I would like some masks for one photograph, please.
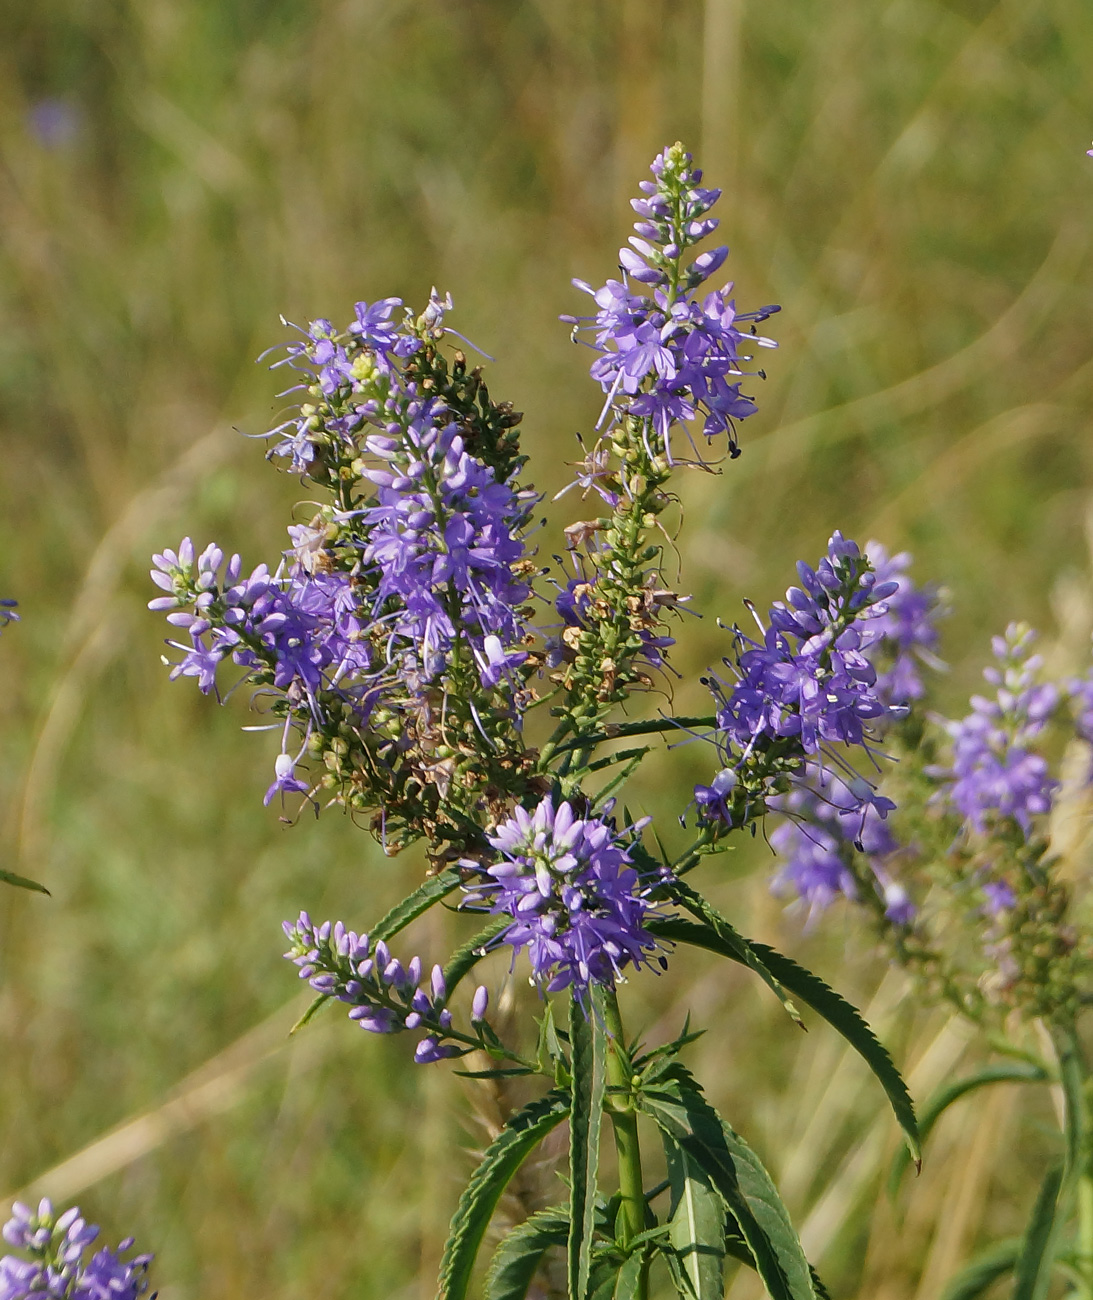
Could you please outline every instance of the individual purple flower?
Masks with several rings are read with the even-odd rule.
[[[982,834],[995,817],[1017,823],[1027,840],[1031,833],[1033,818],[1048,812],[1059,783],[1051,777],[1046,759],[1031,747],[1059,706],[1060,694],[1054,684],[1040,680],[1041,656],[1027,653],[1037,634],[1025,625],[1010,624],[1004,637],[993,637],[992,648],[998,665],[984,669],[984,678],[997,689],[993,697],[972,696],[972,712],[962,720],[945,723],[952,742],[952,766],[932,768],[930,773],[943,781],[942,800],[963,817],[972,829]]]
[[[153,1256],[144,1253],[126,1260],[122,1257],[133,1245],[131,1238],[122,1241],[115,1250],[103,1247],[91,1254],[92,1243],[99,1237],[99,1227],[85,1222],[76,1206],[56,1217],[50,1200],[42,1199],[36,1211],[16,1201],[11,1218],[2,1228],[3,1240],[23,1254],[0,1257],[0,1300],[90,1300],[136,1300],[148,1291],[147,1273]]]
[[[20,616],[14,611],[17,604],[16,600],[6,599],[0,599],[0,632],[11,622],[18,621]]]
[[[628,965],[648,964],[658,945],[643,924],[652,911],[649,882],[642,880],[612,824],[599,818],[579,818],[567,801],[556,806],[548,794],[531,813],[520,807],[486,839],[500,857],[489,867],[468,861],[463,864],[486,875],[484,883],[466,886],[468,904],[487,905],[494,914],[513,918],[495,942],[511,944],[515,955],[527,948],[534,981],[549,992],[572,986],[581,995],[594,983],[612,987]]]

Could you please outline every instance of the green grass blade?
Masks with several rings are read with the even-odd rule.
[[[1055,1233],[1055,1221],[1063,1175],[1062,1166],[1057,1166],[1048,1172],[1042,1184],[1014,1267],[1015,1281],[1012,1300],[1045,1300],[1050,1282],[1053,1260],[1052,1244]]]
[[[570,1005],[571,1067],[572,1071],[570,1129],[570,1205],[568,1251],[568,1287],[570,1300],[586,1300],[589,1289],[591,1255],[597,1196],[597,1178],[602,1116],[606,1082],[606,1035],[601,1017],[594,1012],[590,1017],[574,996]]]
[[[974,1258],[949,1281],[939,1300],[979,1300],[997,1280],[1013,1270],[1021,1253],[1022,1238],[1013,1238],[996,1244]]]
[[[1049,1075],[1041,1067],[1025,1062],[1007,1062],[991,1066],[946,1085],[935,1092],[924,1105],[918,1119],[919,1138],[923,1143],[942,1114],[953,1104],[968,1093],[996,1083],[1017,1082],[1041,1082],[1049,1080]],[[911,1158],[907,1147],[901,1147],[893,1159],[888,1182],[889,1195],[894,1197]]]
[[[441,1263],[438,1287],[438,1300],[462,1300],[466,1297],[479,1247],[496,1205],[509,1181],[530,1153],[569,1113],[569,1099],[566,1094],[554,1090],[543,1098],[529,1104],[513,1117],[490,1146],[461,1196],[451,1224]]]
[[[507,1234],[496,1249],[487,1278],[485,1290],[486,1300],[523,1300],[548,1248],[565,1246],[569,1233],[569,1213],[565,1207],[553,1207],[534,1214]]]
[[[670,1214],[670,1239],[674,1254],[680,1264],[691,1295],[697,1300],[720,1300],[724,1293],[723,1266],[725,1251],[725,1219],[724,1202],[697,1161],[667,1133],[662,1134],[672,1194]]]

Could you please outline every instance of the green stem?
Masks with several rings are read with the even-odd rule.
[[[1093,1295],[1093,1177],[1087,1169],[1080,1175],[1077,1194],[1078,1200],[1078,1220],[1077,1261],[1081,1282],[1080,1294],[1083,1300],[1090,1300]]]
[[[617,1156],[621,1205],[617,1223],[620,1241],[625,1246],[646,1227],[646,1204],[636,1112],[632,1100],[632,1066],[626,1049],[624,1032],[616,993],[613,989],[605,992],[602,1005],[607,1035],[606,1079],[608,1088],[607,1108],[612,1124]],[[647,1300],[648,1290],[647,1274],[644,1270],[634,1295],[635,1300]]]

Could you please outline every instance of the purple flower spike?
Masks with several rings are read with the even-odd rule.
[[[42,1199],[35,1213],[19,1202],[13,1206],[12,1217],[2,1229],[4,1240],[29,1258],[10,1255],[0,1258],[0,1300],[32,1300],[40,1296],[45,1300],[138,1300],[148,1289],[147,1273],[153,1256],[145,1254],[126,1260],[121,1257],[132,1247],[132,1238],[121,1242],[115,1251],[104,1247],[89,1256],[89,1249],[100,1233],[98,1226],[86,1223],[75,1206],[55,1218],[50,1200]]]
[[[1018,825],[1026,839],[1032,834],[1032,819],[1048,812],[1059,783],[1051,777],[1046,760],[1031,747],[1060,704],[1060,695],[1055,685],[1039,680],[1042,661],[1038,655],[1027,653],[1036,635],[1026,625],[1010,624],[1004,637],[995,637],[992,643],[998,666],[985,669],[984,677],[997,688],[994,697],[972,696],[972,713],[962,720],[945,724],[952,740],[952,767],[936,769],[932,774],[945,780],[941,796],[976,832],[985,832],[991,819],[1002,818]]]
[[[484,883],[467,887],[467,902],[488,905],[492,913],[514,918],[496,942],[510,943],[516,953],[527,948],[535,982],[550,991],[572,986],[580,993],[593,983],[613,986],[628,964],[647,965],[658,944],[643,926],[644,918],[655,910],[647,897],[650,885],[641,880],[612,825],[597,818],[579,819],[567,801],[556,806],[548,795],[531,814],[521,807],[487,839],[501,859],[488,868],[466,861],[490,878]]]

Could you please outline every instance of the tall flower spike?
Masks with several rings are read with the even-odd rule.
[[[701,820],[713,826],[739,827],[766,811],[767,799],[804,780],[806,764],[830,764],[843,773],[861,822],[870,808],[884,817],[892,806],[866,779],[855,776],[841,749],[859,747],[874,761],[871,745],[879,727],[906,714],[906,706],[887,704],[877,691],[877,673],[868,653],[884,633],[874,625],[889,612],[886,600],[899,590],[896,581],[879,582],[856,544],[836,532],[815,570],[801,561],[797,566],[801,586],[788,589],[785,601],[773,604],[761,643],[735,630],[736,654],[725,662],[737,678],[734,684],[708,679],[717,705],[716,738],[723,769],[712,786],[696,786],[695,799]]]
[[[619,252],[623,280],[610,280],[598,290],[578,279],[573,284],[592,297],[598,311],[592,318],[565,317],[578,330],[590,329],[598,355],[590,371],[607,395],[603,418],[638,417],[649,425],[652,450],[673,461],[671,430],[676,426],[701,419],[701,432],[709,439],[727,433],[729,454],[738,454],[733,423],[756,412],[756,404],[740,390],[746,375],[763,373],[745,370],[752,346],[775,347],[774,341],[756,334],[755,325],[779,310],[775,305],[744,313],[737,312],[730,283],[700,297],[697,291],[725,262],[729,249],[723,245],[687,260],[687,252],[717,228],[718,219],[708,216],[721,191],[701,187],[702,171],[692,167],[692,158],[678,143],[665,150],[651,165],[654,180],[641,183],[642,196],[631,203],[639,218],[628,246]],[[635,293],[632,282],[646,291]]]
[[[998,665],[984,669],[984,678],[997,689],[993,697],[972,696],[972,712],[962,720],[945,724],[953,746],[951,768],[934,768],[932,774],[943,779],[943,800],[977,832],[985,832],[989,821],[997,817],[1017,823],[1026,839],[1032,834],[1032,818],[1049,811],[1058,782],[1050,776],[1046,760],[1031,747],[1060,704],[1060,693],[1052,683],[1041,680],[1042,657],[1029,652],[1037,634],[1025,624],[1009,624],[1004,637],[993,637],[992,648]]]

